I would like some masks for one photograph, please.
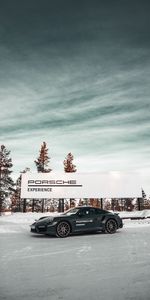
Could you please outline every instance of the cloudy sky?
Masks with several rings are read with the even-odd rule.
[[[148,172],[150,165],[150,1],[142,0],[79,0],[28,0],[24,1],[16,0],[0,0],[0,140],[11,152],[14,172],[18,173],[26,167],[30,167],[32,171],[36,171],[34,161],[38,156],[41,143],[45,141],[49,149],[50,165],[54,172],[63,170],[63,161],[69,151],[73,153],[75,163],[79,172],[94,171],[132,171]]]

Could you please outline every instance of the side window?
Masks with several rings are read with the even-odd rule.
[[[100,209],[95,209],[96,213],[95,211],[96,215],[100,215],[100,214],[104,213],[104,211]]]
[[[89,215],[89,209],[81,209],[83,210],[79,212],[79,215],[84,217]]]
[[[90,211],[90,215],[92,216],[96,214],[96,212],[95,208],[91,208]]]

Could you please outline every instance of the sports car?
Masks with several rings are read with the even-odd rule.
[[[39,234],[52,235],[63,238],[76,233],[95,232],[100,231],[105,232],[111,234],[115,233],[118,229],[123,227],[123,223],[121,218],[115,213],[105,210],[98,208],[87,206],[79,206],[71,209],[61,214],[55,216],[43,217],[35,222],[31,225],[31,232]]]

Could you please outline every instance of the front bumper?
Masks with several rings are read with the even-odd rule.
[[[119,223],[119,227],[118,225],[119,228],[123,228],[123,223],[122,218]]]
[[[33,233],[39,234],[54,235],[56,234],[56,229],[54,225],[49,225],[51,224],[45,225],[32,224],[30,227],[30,231]]]
[[[37,226],[33,224],[32,226],[31,224],[31,232],[36,233],[46,233],[47,229],[47,226],[43,225],[41,225]]]

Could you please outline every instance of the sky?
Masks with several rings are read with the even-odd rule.
[[[70,151],[73,155],[78,172],[129,171],[137,171],[148,175],[150,167],[150,123],[149,119],[150,103],[150,19],[149,15],[150,7],[150,2],[145,0],[85,0],[28,0],[24,1],[16,0],[0,0],[0,140],[11,153],[14,174],[17,174],[28,166],[32,172],[36,170],[34,160],[38,157],[41,144],[45,141],[49,150],[50,166],[54,171],[63,171],[63,160]]]

